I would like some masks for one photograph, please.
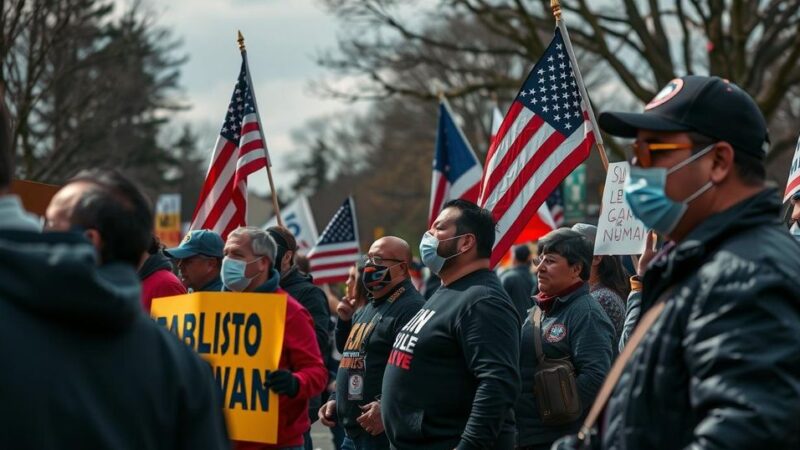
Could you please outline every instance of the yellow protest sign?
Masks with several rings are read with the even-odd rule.
[[[153,299],[151,315],[156,322],[164,326],[195,350],[212,365],[214,376],[222,393],[223,405],[230,436],[234,440],[270,443],[277,443],[278,413],[278,396],[264,386],[267,372],[278,368],[283,342],[286,311],[286,294],[278,294],[214,292],[203,292]]]

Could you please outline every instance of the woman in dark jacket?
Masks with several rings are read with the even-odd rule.
[[[592,245],[583,235],[570,229],[562,228],[549,233],[539,241],[537,269],[540,293],[534,298],[536,305],[530,312],[522,327],[520,361],[522,380],[522,392],[515,411],[518,431],[518,449],[549,449],[552,442],[563,435],[576,432],[593,401],[611,365],[615,344],[615,330],[607,315],[597,301],[590,295],[588,282],[592,260]],[[582,412],[580,418],[570,423],[554,426],[543,424],[534,395],[534,377],[538,364],[534,344],[533,312],[538,306],[543,312],[540,333],[543,353],[546,359],[568,359],[575,368],[576,383]]]

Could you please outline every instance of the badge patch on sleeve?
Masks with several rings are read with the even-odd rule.
[[[546,334],[545,339],[549,342],[554,343],[559,342],[565,338],[567,334],[567,330],[565,325],[560,323],[556,323],[550,326]]]

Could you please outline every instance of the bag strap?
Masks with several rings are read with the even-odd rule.
[[[671,292],[671,288],[661,295],[658,300],[642,317],[620,355],[615,361],[598,393],[592,406],[578,434],[578,439],[582,441],[586,440],[606,405],[627,363],[647,332],[652,326],[663,310],[665,306],[665,301]]]
[[[531,310],[531,321],[533,325],[534,343],[536,357],[539,364],[541,364],[544,360],[544,356],[542,348],[541,333],[542,311],[539,307],[535,305]]]

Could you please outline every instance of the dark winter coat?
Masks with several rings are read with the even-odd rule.
[[[689,448],[750,449],[800,448],[800,281],[800,247],[779,221],[780,201],[774,189],[767,189],[707,219],[668,253],[653,261],[643,278],[642,315],[666,292],[665,308],[635,351],[615,389],[606,410],[602,437],[603,447],[609,449],[666,449]]]

